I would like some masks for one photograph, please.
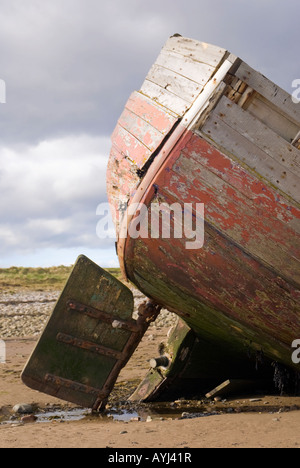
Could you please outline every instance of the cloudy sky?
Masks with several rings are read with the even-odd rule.
[[[80,252],[85,254],[102,266],[113,266],[118,264],[114,251],[113,241],[100,239],[96,236],[96,226],[99,219],[96,214],[98,204],[106,201],[105,175],[110,146],[110,136],[129,94],[139,87],[167,38],[175,33],[227,48],[291,93],[291,83],[300,76],[299,48],[300,44],[300,0],[50,0],[49,0],[0,0],[0,79],[6,82],[6,104],[0,104],[0,267],[17,266],[44,266],[73,263]]]

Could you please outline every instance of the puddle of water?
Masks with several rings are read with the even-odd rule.
[[[91,412],[89,409],[77,408],[67,410],[55,410],[43,411],[33,414],[37,418],[35,423],[44,423],[54,421],[62,422],[67,421],[78,421],[85,418],[91,414]],[[12,416],[10,419],[2,421],[0,425],[10,425],[17,424],[21,423],[21,414],[19,417]]]
[[[36,422],[39,423],[54,421],[77,421],[81,420],[85,418],[91,414],[91,410],[87,409],[79,408],[73,408],[75,409],[65,410],[46,411],[44,412],[34,414],[37,418]]]
[[[104,422],[117,421],[128,422],[132,420],[146,421],[148,416],[154,419],[165,419],[170,418],[174,419],[182,416],[182,411],[177,409],[172,411],[164,407],[154,410],[150,408],[132,409],[131,408],[125,409],[112,408],[108,411],[104,413],[93,413],[90,409],[76,408],[66,410],[60,409],[41,411],[34,414],[37,419],[36,419],[35,423],[48,423],[54,421],[59,422],[74,421],[78,421],[89,418],[89,419],[100,418]],[[19,424],[21,419],[13,417],[13,418],[1,422],[1,425]]]
[[[173,419],[198,417],[202,417],[211,415],[217,413],[208,413],[205,409],[198,406],[194,407],[189,406],[188,408],[182,407],[172,407],[167,404],[166,405],[158,404],[151,404],[153,405],[142,406],[138,408],[132,409],[116,409],[112,408],[107,414],[107,417],[111,418],[117,421],[129,421],[138,417],[140,421],[146,421],[149,417],[153,419]]]
[[[263,404],[251,407],[247,401],[237,401],[235,408],[227,405],[227,403],[217,406],[201,402],[195,403],[191,401],[183,401],[167,403],[149,403],[133,404],[124,401],[124,402],[112,404],[112,407],[108,409],[103,413],[93,413],[92,410],[84,408],[69,408],[57,406],[50,407],[35,413],[36,423],[41,423],[75,421],[79,421],[84,419],[92,421],[101,420],[101,422],[106,422],[117,421],[128,422],[132,420],[141,421],[167,419],[181,419],[198,418],[212,416],[218,414],[233,412],[238,408],[239,412],[243,411],[268,412],[272,414],[285,407],[281,401],[277,402],[277,406],[270,403],[270,405]],[[21,417],[11,416],[7,407],[6,415],[0,416],[0,425],[11,424],[17,425],[21,423]],[[293,405],[290,409],[299,409],[299,406]]]
[[[110,420],[127,422],[134,418],[141,418],[139,414],[136,412],[129,412],[123,411],[125,412],[115,414],[113,413],[109,413],[107,416]]]
[[[149,420],[170,419],[185,419],[190,418],[211,416],[219,413],[215,411],[208,412],[205,407],[199,406],[171,406],[168,404],[150,404],[130,407],[132,406],[128,405],[119,407],[115,406],[103,413],[93,413],[92,410],[84,408],[74,408],[70,409],[54,408],[48,409],[35,413],[36,420],[35,423],[64,422],[69,421],[79,421],[84,419],[91,420],[99,419],[103,422],[119,421],[128,422],[132,420],[145,421]],[[9,420],[3,421],[0,424],[20,424],[21,415],[19,418],[11,417]]]

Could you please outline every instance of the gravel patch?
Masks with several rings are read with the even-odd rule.
[[[42,332],[60,294],[60,291],[42,292],[25,291],[14,293],[0,293],[0,339],[12,338],[38,337]],[[171,327],[176,323],[177,319],[176,315],[163,309],[154,324],[151,324],[152,327]],[[144,302],[147,298],[137,289],[132,289],[135,303],[133,318],[137,318],[137,310],[140,304]]]

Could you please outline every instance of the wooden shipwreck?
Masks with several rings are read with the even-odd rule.
[[[298,373],[300,365],[292,361],[292,342],[300,336],[299,199],[300,151],[300,105],[293,102],[291,96],[237,57],[221,48],[175,35],[167,41],[140,89],[131,95],[112,135],[112,145],[107,174],[107,190],[118,237],[117,252],[124,276],[150,298],[157,314],[161,306],[179,315],[180,320],[161,356],[151,363],[153,368],[132,398],[142,400],[160,397],[171,389],[194,392],[229,379],[263,378],[269,376],[274,362]],[[70,309],[63,298],[66,331],[61,331],[60,322],[47,324],[54,329],[52,340],[62,354],[77,348],[87,361],[93,360],[98,345],[98,355],[106,356],[103,370],[98,363],[94,370],[70,371],[71,364],[49,368],[45,363],[48,351],[43,337],[23,374],[24,381],[35,388],[69,399],[70,388],[74,390],[73,401],[80,402],[80,395],[93,394],[92,403],[84,403],[95,408],[107,398],[120,369],[129,359],[124,329],[112,326],[115,317],[105,326],[99,322],[102,333],[85,332],[84,339],[80,334],[84,328],[82,312],[74,316],[78,325],[75,340],[68,328]],[[204,204],[204,240],[198,248],[187,248],[187,238],[174,234],[180,220],[166,208],[176,204],[190,208],[194,224],[198,222],[197,204]],[[89,311],[99,310],[114,316],[119,299],[118,294],[103,305],[100,292],[109,286],[102,278],[81,300]],[[153,204],[170,217],[170,238],[153,234],[149,223],[142,224],[142,207],[147,207],[147,217]],[[140,236],[129,235],[131,227],[140,224]],[[119,354],[111,354],[100,346],[117,349]],[[102,320],[95,312],[89,315],[90,320]],[[73,301],[77,293],[69,291],[68,300]],[[80,346],[80,339],[88,340],[89,345]],[[144,315],[139,322],[149,323]],[[40,348],[46,353],[41,360]],[[36,371],[43,360],[43,369]]]

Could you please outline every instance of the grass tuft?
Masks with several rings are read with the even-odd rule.
[[[71,272],[72,267],[63,266],[58,266],[46,268],[28,268],[20,267],[0,268],[0,292],[8,292],[13,293],[22,290],[46,291],[61,290],[64,286]],[[121,272],[119,268],[105,268],[108,272],[120,280],[121,280]]]

